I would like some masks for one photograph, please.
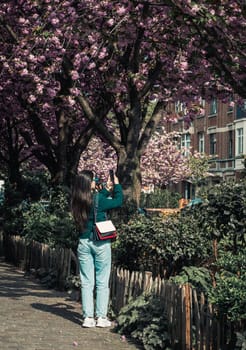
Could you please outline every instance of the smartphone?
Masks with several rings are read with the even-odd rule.
[[[111,170],[109,170],[110,179],[113,184],[114,182],[114,172],[111,168]]]
[[[95,174],[93,180],[93,182],[94,180],[96,184],[98,184],[100,180],[97,174]]]

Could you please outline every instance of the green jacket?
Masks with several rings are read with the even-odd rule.
[[[106,220],[107,218],[106,212],[111,209],[117,208],[122,206],[123,200],[123,195],[122,188],[120,184],[116,184],[113,189],[112,196],[113,197],[109,197],[111,193],[105,189],[103,189],[99,192],[95,194],[94,195],[93,201],[95,204],[95,196],[98,196],[98,204],[96,221],[98,222]],[[94,204],[91,209],[91,211],[89,215],[89,219],[85,231],[80,234],[80,238],[90,238],[93,229],[94,221]]]

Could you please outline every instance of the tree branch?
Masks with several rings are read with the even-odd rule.
[[[142,151],[147,145],[152,135],[154,130],[156,130],[156,128],[163,117],[162,113],[165,109],[167,105],[167,102],[158,102],[155,107],[151,117],[147,123],[145,127],[144,131],[141,136],[141,138],[138,145],[138,153],[141,153]]]
[[[6,23],[0,15],[0,24],[4,26],[9,34],[16,44],[18,44],[19,41],[17,36],[10,26],[7,24]]]
[[[99,117],[95,115],[90,106],[87,100],[83,95],[84,94],[80,94],[77,99],[83,109],[85,114],[87,118],[91,123],[94,128],[102,135],[115,150],[119,149],[121,146],[119,138],[115,135],[109,131],[103,122]]]

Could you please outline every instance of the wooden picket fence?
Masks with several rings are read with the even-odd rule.
[[[11,262],[22,269],[26,271],[42,269],[48,271],[54,271],[56,275],[56,286],[62,289],[65,285],[67,277],[70,275],[71,266],[73,262],[73,264],[77,270],[77,260],[74,254],[71,249],[66,249],[58,247],[52,248],[46,244],[39,243],[34,241],[30,242],[26,242],[25,239],[19,236],[11,235],[6,235],[3,239],[4,250],[4,254],[7,261]]]
[[[218,350],[233,349],[229,345],[235,333],[235,324],[231,324],[226,318],[220,319],[218,318],[215,310],[202,293],[200,294],[188,284],[182,285],[173,284],[159,277],[153,278],[151,272],[133,272],[113,266],[110,281],[111,301],[113,309],[117,312],[131,300],[144,293],[152,293],[159,297],[164,306],[167,317],[173,350]],[[24,270],[37,269],[56,269],[57,273],[57,282],[58,286],[62,287],[70,273],[71,264],[74,263],[74,256],[70,249],[64,249],[60,248],[52,249],[48,246],[40,243],[34,242],[27,244],[24,239],[18,236],[8,236],[4,238],[4,252],[7,259]]]
[[[229,345],[235,335],[234,325],[229,322],[226,317],[218,318],[217,312],[205,297],[203,293],[198,294],[189,284],[179,285],[172,283],[158,277],[153,280],[151,272],[130,272],[121,268],[113,267],[111,278],[111,296],[112,302],[117,311],[118,311],[131,300],[144,293],[151,293],[159,297],[164,306],[166,312],[172,343],[172,348],[176,350],[218,350],[235,349]],[[241,329],[243,325],[236,325]]]

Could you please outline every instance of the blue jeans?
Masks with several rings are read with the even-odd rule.
[[[109,281],[111,269],[111,240],[101,241],[93,241],[86,238],[80,239],[77,252],[79,261],[81,286],[83,317],[94,317],[94,289],[96,286],[96,308],[95,317],[106,317],[107,313],[109,298]]]

